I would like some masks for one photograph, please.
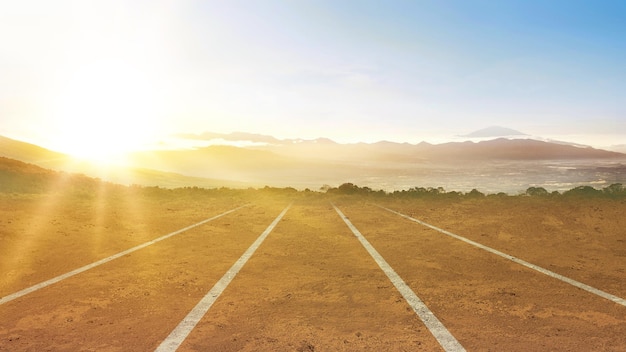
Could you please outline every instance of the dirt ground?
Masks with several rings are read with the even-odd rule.
[[[334,202],[454,336],[469,351],[626,351],[626,311],[625,307],[405,219],[376,206],[382,205],[625,299],[626,295],[626,202],[613,200],[514,197],[455,200],[400,200],[352,197],[264,197],[130,196],[126,194],[108,194],[81,198],[58,195],[0,195],[0,298],[153,239],[248,203],[241,209],[157,243],[0,305],[0,351],[153,351],[293,199],[290,209],[182,344],[179,351],[380,351],[438,351],[443,349],[334,210],[330,201]]]

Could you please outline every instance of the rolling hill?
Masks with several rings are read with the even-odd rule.
[[[53,167],[66,162],[70,159],[67,155],[49,150],[36,145],[0,136],[0,156],[2,156],[40,165]]]
[[[35,165],[43,168],[74,173],[80,173],[107,181],[127,185],[137,184],[147,186],[155,186],[172,188],[193,186],[209,188],[224,187],[244,188],[257,185],[225,179],[215,179],[204,177],[196,177],[173,172],[163,171],[140,167],[102,166],[84,161],[79,161],[67,155],[49,150],[36,145],[0,136],[0,157],[4,157],[5,171],[9,164],[17,166],[8,161],[13,160],[28,163],[27,165],[34,164],[33,166],[19,166],[32,171]]]

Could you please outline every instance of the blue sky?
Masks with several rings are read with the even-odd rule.
[[[328,137],[342,142],[387,140],[417,142],[424,140],[436,142],[491,125],[501,125],[537,135],[602,146],[626,142],[626,128],[626,1],[151,1],[40,1],[0,2],[0,134],[63,150],[102,151],[114,133],[121,149],[136,148],[179,132],[220,132],[243,131],[292,138]]]

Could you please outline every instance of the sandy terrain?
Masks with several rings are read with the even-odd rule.
[[[626,307],[617,304],[422,226],[370,205],[353,204],[346,207],[346,213],[371,242],[468,350],[543,351],[547,350],[616,351],[626,350]],[[623,216],[626,212],[624,202],[594,200],[552,201],[546,199],[510,198],[500,200],[491,198],[451,204],[447,202],[392,202],[384,205],[439,227],[621,297],[626,297],[626,278],[624,270],[626,263],[626,228]]]
[[[0,351],[153,351],[291,201],[291,197],[181,196],[159,197],[103,194],[79,199],[62,195],[0,196],[0,298],[124,250],[248,203],[244,208],[127,255],[0,305]],[[471,200],[378,200],[374,198],[344,197],[333,201],[468,351],[510,351],[622,351],[626,350],[626,307],[471,246],[379,208],[375,202],[621,297],[626,297],[626,202],[611,200],[558,200],[518,197]],[[296,196],[291,208],[182,344],[180,351],[250,351],[263,350],[324,351],[343,350],[436,351],[442,348],[344,223],[326,197]]]

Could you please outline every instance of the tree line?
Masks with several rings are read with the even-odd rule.
[[[415,198],[462,198],[501,197],[510,195],[503,192],[492,194],[486,194],[474,188],[470,192],[451,191],[447,191],[442,187],[413,187],[408,189],[389,192],[381,190],[374,190],[368,187],[360,187],[351,183],[345,183],[337,187],[323,186],[319,190],[329,194],[342,195],[358,195]],[[621,198],[626,197],[626,187],[620,183],[615,183],[600,189],[589,186],[579,186],[563,192],[555,191],[550,192],[542,187],[530,187],[518,196],[539,197],[600,197]]]

